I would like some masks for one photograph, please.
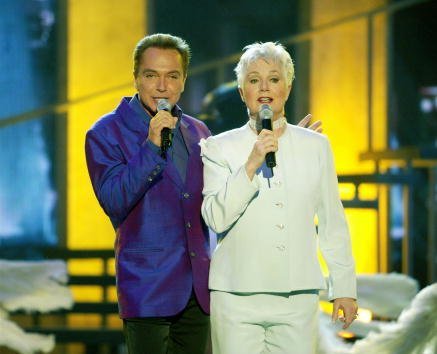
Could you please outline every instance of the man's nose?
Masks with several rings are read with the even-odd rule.
[[[157,86],[157,90],[163,92],[161,91],[166,91],[166,81],[165,77],[160,77],[158,80]]]

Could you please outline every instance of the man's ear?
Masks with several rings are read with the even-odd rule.
[[[138,91],[138,87],[137,82],[135,75],[135,72],[133,72],[133,77],[134,83],[133,81],[135,89]]]
[[[239,86],[238,85],[238,89],[240,96],[241,99],[244,103],[245,101],[245,100],[242,88]]]
[[[185,88],[185,84],[187,77],[187,76],[186,74],[183,80],[183,83],[181,91],[181,93],[183,93]]]

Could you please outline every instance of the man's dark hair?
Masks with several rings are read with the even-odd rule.
[[[156,33],[158,34],[149,35],[145,37],[138,42],[136,46],[133,54],[134,64],[134,76],[137,77],[142,54],[147,49],[152,47],[164,49],[172,49],[177,50],[180,54],[182,59],[182,63],[183,73],[185,77],[187,74],[188,68],[191,56],[191,51],[189,46],[186,41],[179,37],[168,34]]]

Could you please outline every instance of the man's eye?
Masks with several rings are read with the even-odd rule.
[[[156,75],[152,73],[145,73],[144,76],[146,78],[154,78]]]
[[[175,80],[179,78],[179,76],[177,75],[170,75],[171,80],[172,79],[176,79]]]

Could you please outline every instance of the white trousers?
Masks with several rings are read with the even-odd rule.
[[[318,325],[319,297],[316,291],[301,291],[284,294],[278,293],[231,293],[219,291],[211,291],[211,330],[213,354],[256,354],[265,353],[298,354],[314,354],[316,350],[318,333]]]

